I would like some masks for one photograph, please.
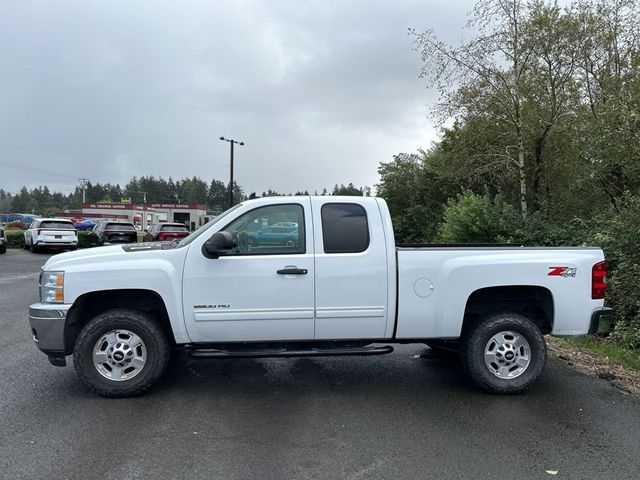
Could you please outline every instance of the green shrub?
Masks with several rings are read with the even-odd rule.
[[[91,231],[78,231],[78,248],[88,248],[96,245],[97,240],[97,236]]]
[[[7,241],[7,248],[24,248],[24,231],[20,230],[5,230],[5,234]]]
[[[443,211],[443,220],[438,230],[438,241],[445,243],[503,243],[509,241],[514,231],[521,223],[519,215],[512,206],[506,203],[499,197],[493,200],[487,195],[478,195],[468,191],[448,201]]]
[[[593,239],[593,232],[597,227],[597,220],[585,221],[579,218],[575,218],[567,222],[559,223],[554,219],[548,218],[540,212],[534,212],[521,222],[512,230],[511,239],[512,242],[522,244],[526,246],[578,246],[586,244],[594,244]]]
[[[611,338],[614,342],[627,350],[640,350],[640,317],[639,317],[632,320],[620,321],[616,324],[611,335]]]
[[[640,348],[640,197],[628,195],[623,197],[618,206],[619,211],[609,217],[598,233],[594,235],[595,240],[604,250],[608,268],[608,278],[607,303],[616,310],[616,324],[614,331],[613,338],[629,348]],[[632,340],[635,331],[636,341]]]

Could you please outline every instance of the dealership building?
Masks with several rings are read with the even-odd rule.
[[[85,218],[104,218],[125,219],[145,229],[151,224],[160,223],[183,223],[192,231],[209,221],[215,215],[208,215],[206,206],[201,204],[184,204],[156,203],[139,205],[123,203],[85,203],[82,207],[82,212],[78,214]]]

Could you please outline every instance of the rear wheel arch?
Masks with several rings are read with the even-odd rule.
[[[478,322],[482,320],[492,313],[499,312],[511,312],[525,317],[537,326],[544,335],[552,332],[554,319],[554,302],[552,292],[545,287],[534,285],[512,285],[510,286],[498,286],[482,288],[474,291],[468,298],[466,303],[462,327],[461,335]]]
[[[175,346],[175,340],[166,304],[160,294],[152,290],[142,289],[120,289],[116,290],[106,290],[89,292],[78,297],[69,311],[66,322],[64,336],[65,342],[65,354],[71,354],[77,337],[82,329],[86,325],[94,318],[104,312],[115,309],[128,309],[143,312],[159,323],[170,342]]]

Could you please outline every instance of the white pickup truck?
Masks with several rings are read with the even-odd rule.
[[[528,388],[541,373],[546,362],[545,334],[568,337],[595,332],[601,316],[610,311],[603,307],[607,277],[603,254],[599,248],[525,248],[517,246],[473,246],[395,245],[390,213],[383,199],[362,197],[295,197],[262,198],[238,204],[184,239],[172,242],[103,247],[53,256],[43,267],[40,282],[40,303],[31,305],[29,315],[34,340],[53,365],[66,366],[66,356],[73,354],[75,370],[91,389],[104,396],[129,396],[145,392],[163,375],[173,349],[184,347],[193,358],[347,355],[372,355],[392,352],[392,343],[425,343],[434,348],[457,348],[468,376],[485,390],[497,393],[516,393]],[[287,225],[287,229],[270,229],[269,235],[257,234],[270,225]]]

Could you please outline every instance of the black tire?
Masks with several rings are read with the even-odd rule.
[[[29,247],[29,249],[31,252],[32,253],[37,253],[39,249],[38,248],[37,246],[32,243],[31,243]]]
[[[162,328],[154,318],[143,312],[127,309],[113,309],[100,314],[93,319],[82,329],[75,342],[73,355],[75,370],[84,383],[94,392],[104,397],[127,397],[139,395],[146,392],[156,384],[168,367],[171,353],[170,345],[166,335]],[[108,379],[99,372],[93,361],[93,350],[100,337],[113,330],[127,330],[138,335],[143,342],[146,350],[146,361],[138,374],[128,380],[118,381]]]
[[[6,245],[2,245],[1,247],[0,245],[0,254],[5,254],[6,252],[6,247],[7,249]]]
[[[491,314],[471,326],[464,333],[460,350],[461,362],[466,373],[479,387],[486,391],[498,394],[514,394],[522,392],[531,387],[543,371],[547,356],[547,349],[545,340],[542,333],[536,324],[526,317],[515,313],[504,312]],[[492,337],[502,332],[513,332],[523,336],[529,346],[529,363],[522,373],[514,378],[501,378],[492,372],[485,362],[484,357],[487,346]]]

